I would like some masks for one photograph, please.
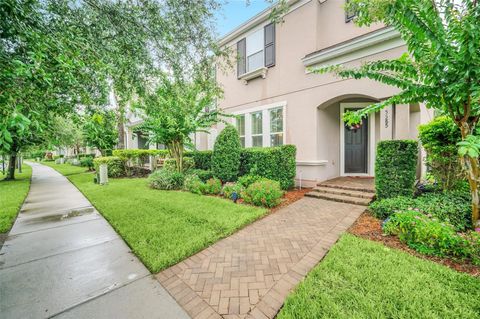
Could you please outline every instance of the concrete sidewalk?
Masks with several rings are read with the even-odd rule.
[[[94,209],[89,201],[63,176],[51,168],[35,163],[28,163],[33,167],[31,189],[18,217],[0,253],[0,315],[3,318],[189,318],[187,314],[151,275],[141,262],[133,255],[129,248],[100,214]]]

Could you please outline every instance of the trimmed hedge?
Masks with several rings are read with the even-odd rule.
[[[114,156],[106,156],[108,157],[103,157],[95,158],[93,161],[95,170],[98,172],[98,171],[100,164],[107,164],[108,170],[108,176],[111,177],[119,177],[124,176],[125,172],[125,170],[124,161],[118,157]]]
[[[149,156],[158,156],[164,158],[168,156],[168,150],[144,149],[121,149],[119,150],[113,150],[113,156],[116,156],[124,160],[134,160],[138,159],[142,161],[142,162],[146,162],[148,160]]]
[[[169,159],[165,159],[163,166],[164,169],[169,170],[176,171],[177,169],[177,164],[175,159],[173,158],[167,158]],[[183,171],[185,172],[194,167],[194,162],[192,158],[188,157],[183,157]]]
[[[378,143],[375,167],[375,180],[376,194],[378,199],[390,198],[400,196],[413,196],[416,173],[418,154],[418,143],[413,140],[390,140],[386,141],[382,141]]]
[[[215,142],[212,157],[212,169],[214,176],[220,179],[224,182],[228,182],[235,181],[238,176],[240,164],[240,160],[241,146],[238,131],[231,125],[227,125],[223,131],[218,136]]]
[[[212,157],[213,151],[209,150],[205,150],[207,151],[188,151],[184,153],[184,156],[193,158],[195,164],[195,168],[198,169],[207,170],[211,170],[212,162]]]
[[[241,176],[249,174],[252,175],[256,175],[280,182],[281,189],[288,189],[293,187],[295,182],[296,168],[296,147],[293,145],[284,145],[278,147],[256,148],[251,148],[243,149],[241,154],[240,175]]]

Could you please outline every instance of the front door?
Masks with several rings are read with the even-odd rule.
[[[345,164],[344,170],[345,174],[358,174],[367,173],[368,162],[367,158],[368,150],[368,120],[364,118],[360,127],[356,129],[352,129],[346,126],[344,128],[344,166]]]

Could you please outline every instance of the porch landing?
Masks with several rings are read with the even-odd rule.
[[[369,177],[338,177],[318,184],[313,188],[311,192],[307,193],[306,196],[324,199],[334,201],[359,205],[367,206],[373,199],[375,195],[374,179]]]

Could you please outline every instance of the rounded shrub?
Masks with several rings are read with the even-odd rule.
[[[222,187],[221,181],[219,179],[215,178],[211,178],[206,181],[204,191],[205,194],[217,195],[221,193]]]
[[[240,164],[241,146],[238,131],[231,125],[227,125],[223,131],[218,136],[215,142],[212,157],[212,169],[214,176],[225,182],[236,181],[239,172]]]
[[[280,187],[280,183],[276,181],[268,180],[265,179],[260,181],[255,182],[249,186],[242,193],[242,197],[246,203],[252,204],[258,206],[262,206],[271,208],[278,205],[281,201],[281,197],[283,196],[283,192]]]
[[[227,183],[223,186],[222,190],[222,194],[225,198],[232,199],[232,195],[235,191],[237,194],[239,199],[240,197],[241,199],[241,194],[244,190],[244,188],[241,184],[237,182],[238,183]]]
[[[413,140],[390,140],[386,141],[382,141],[378,143],[375,167],[375,185],[377,198],[381,199],[399,196],[413,196],[418,156],[418,143]]]
[[[111,177],[120,177],[125,175],[125,163],[121,158],[114,156],[104,156],[106,157],[101,157],[93,159],[94,168],[98,173],[99,167],[102,164],[106,164],[108,169],[108,176]]]
[[[245,188],[247,188],[252,184],[261,180],[267,180],[267,179],[261,176],[257,175],[243,175],[245,176],[241,176],[238,180],[238,183]]]
[[[205,193],[206,184],[196,175],[188,175],[185,177],[184,184],[184,189],[187,191],[192,192],[190,193],[200,194],[200,195]]]
[[[176,190],[181,189],[184,183],[184,174],[174,171],[161,169],[155,171],[149,176],[148,181],[151,188],[165,190]]]

